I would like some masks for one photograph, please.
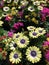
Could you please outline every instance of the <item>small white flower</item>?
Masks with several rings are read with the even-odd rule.
[[[29,6],[28,9],[28,11],[33,12],[34,10],[35,9],[31,6]]]
[[[6,17],[7,15],[6,11],[5,13],[4,11],[2,14],[2,17]]]
[[[26,28],[30,31],[34,31],[35,29],[35,27],[33,26],[29,26]]]
[[[31,31],[30,33],[29,31],[29,36],[32,38],[38,38],[39,37],[39,33],[36,31]]]
[[[40,5],[40,1],[37,1],[33,2],[33,4],[37,6]]]
[[[10,46],[10,50],[15,50],[17,46],[17,44],[13,41],[12,41],[9,46]]]
[[[26,6],[28,3],[28,1],[23,1],[19,2],[22,3],[20,4]]]
[[[7,3],[11,3],[12,0],[7,0]]]
[[[47,31],[43,28],[39,27],[40,28],[36,28],[36,30],[39,34],[40,36],[45,34],[46,32]]]
[[[3,6],[3,11],[7,12],[8,10],[9,12],[10,8],[5,6],[4,8]]]
[[[38,10],[43,10],[43,7],[42,6],[38,6]]]
[[[14,3],[18,3],[20,1],[18,0],[14,0]]]

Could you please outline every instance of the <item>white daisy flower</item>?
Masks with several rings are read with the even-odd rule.
[[[26,48],[29,43],[29,38],[26,36],[22,36],[20,37],[19,37],[18,41],[16,42],[18,43],[16,43],[19,48]]]
[[[6,17],[7,15],[6,11],[5,13],[4,11],[2,14],[2,17]]]
[[[10,8],[5,6],[4,8],[3,6],[3,11],[7,12],[8,10],[9,12]]]
[[[28,11],[32,12],[35,11],[33,7],[31,6],[29,6],[28,9]]]
[[[39,33],[36,31],[31,31],[30,33],[29,31],[29,36],[32,38],[38,38],[39,37]]]
[[[14,0],[14,3],[18,3],[20,1],[18,0]]]
[[[33,4],[37,6],[40,5],[40,1],[37,1],[33,2]]]
[[[13,38],[16,43],[18,39],[20,36],[23,36],[23,33],[19,33],[19,32],[16,34],[17,33],[13,34]]]
[[[26,28],[30,31],[34,31],[35,29],[35,27],[33,26],[29,26]]]
[[[17,46],[17,44],[13,41],[12,41],[9,46],[10,46],[10,50],[15,50]]]
[[[12,0],[7,0],[7,3],[11,3]]]
[[[16,51],[11,52],[9,56],[10,63],[11,62],[17,64],[21,62],[22,55],[20,51],[16,50]]]
[[[24,6],[28,5],[28,1],[22,1],[20,2],[22,6],[23,4]]]
[[[39,27],[40,28],[36,28],[36,30],[39,34],[40,35],[44,35],[46,32],[47,31],[43,28]]]
[[[29,61],[33,63],[36,63],[40,61],[41,57],[42,57],[41,52],[42,51],[38,50],[40,49],[35,46],[31,46],[27,48],[29,49],[26,50],[26,57],[28,60]]]
[[[38,6],[38,10],[43,10],[43,7],[42,6]]]

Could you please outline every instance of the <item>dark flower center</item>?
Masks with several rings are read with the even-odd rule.
[[[30,8],[30,10],[33,10],[33,8]]]
[[[15,37],[18,38],[20,36],[18,35]]]
[[[15,42],[13,45],[15,48],[17,46]]]
[[[14,54],[14,58],[17,59],[18,58],[18,54]]]
[[[31,51],[31,56],[34,57],[37,55],[36,52],[37,51]]]
[[[35,32],[32,34],[35,36],[38,34]]]
[[[34,28],[29,28],[32,29]]]
[[[25,43],[25,40],[23,39],[22,38],[20,42],[23,44]]]
[[[42,30],[39,30],[39,33],[42,33]]]

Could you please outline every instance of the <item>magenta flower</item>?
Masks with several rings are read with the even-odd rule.
[[[14,29],[18,30],[19,26],[19,24],[15,23],[13,26]]]
[[[25,25],[21,22],[16,22],[18,23],[14,23],[13,28],[17,30],[21,27],[23,27]]]
[[[8,21],[10,21],[12,18],[13,17],[7,16],[6,16],[5,20]]]
[[[24,25],[22,22],[18,22],[19,26],[23,27]]]
[[[46,16],[49,16],[49,9],[45,7],[44,7],[42,11],[41,9],[41,20],[44,21],[46,20]]]
[[[48,62],[49,62],[49,50],[47,50],[45,54],[45,57]]]
[[[44,6],[43,10],[40,11],[45,14],[49,12],[49,9],[45,7]]]
[[[43,47],[48,46],[49,46],[49,41],[44,41],[43,46]]]
[[[13,36],[13,32],[11,31],[8,32],[8,37],[12,37]]]
[[[23,16],[23,11],[19,11],[18,13],[21,19]]]

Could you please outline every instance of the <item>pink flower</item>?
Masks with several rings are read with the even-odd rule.
[[[12,16],[8,15],[7,15],[5,19],[6,21],[10,21],[12,18]]]
[[[49,33],[48,34],[47,32],[46,37],[49,37]]]
[[[25,25],[21,22],[18,22],[14,24],[13,27],[14,29],[18,30],[19,28],[24,26]]]
[[[48,46],[49,46],[49,41],[44,41],[43,46],[43,47]]]
[[[48,62],[49,62],[49,50],[47,50],[45,54],[45,57]]]
[[[20,18],[24,17],[23,16],[23,11],[19,11],[18,13]]]
[[[42,11],[41,9],[41,12],[46,14],[47,13],[49,12],[49,9],[45,7],[44,7]]]
[[[18,30],[19,26],[19,24],[15,23],[13,26],[14,29]]]
[[[13,32],[11,31],[8,32],[8,37],[12,37],[13,36]]]
[[[18,22],[19,26],[23,27],[24,25],[22,22]]]
[[[42,11],[41,9],[41,20],[44,21],[46,20],[46,16],[49,16],[49,8],[44,7]]]

